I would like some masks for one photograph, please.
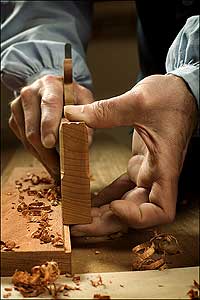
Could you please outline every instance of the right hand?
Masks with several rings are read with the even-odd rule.
[[[21,141],[27,150],[31,152],[45,167],[50,174],[54,179],[58,180],[60,175],[59,172],[59,156],[55,148],[56,143],[58,139],[58,132],[63,110],[63,79],[61,76],[45,75],[31,84],[21,89],[20,94],[11,104],[11,116],[9,120],[9,125],[15,134]],[[74,82],[74,89],[76,96],[77,104],[84,104],[93,102],[93,95],[88,89]],[[89,132],[89,141],[91,144],[92,138],[92,129]]]

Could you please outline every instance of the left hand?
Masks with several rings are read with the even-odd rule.
[[[148,77],[141,81],[131,90],[124,94],[114,98],[95,102],[91,104],[82,106],[68,106],[65,110],[65,116],[70,120],[84,120],[88,126],[94,128],[107,128],[116,126],[132,126],[135,128],[133,136],[132,147],[132,156],[128,163],[127,172],[102,191],[94,200],[94,205],[100,206],[92,209],[93,220],[91,224],[83,225],[76,225],[72,227],[72,235],[78,236],[87,235],[96,236],[114,233],[122,230],[128,227],[137,228],[146,228],[161,224],[172,222],[175,218],[178,181],[186,154],[188,144],[196,124],[197,110],[195,100],[182,79],[173,75],[154,75]]]

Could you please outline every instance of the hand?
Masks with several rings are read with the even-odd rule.
[[[47,75],[37,80],[32,84],[21,89],[20,95],[11,104],[11,115],[9,122],[10,127],[18,138],[19,138],[27,150],[28,150],[44,165],[49,173],[56,179],[60,176],[59,171],[59,156],[55,148],[58,138],[58,131],[63,109],[63,78],[59,76]],[[74,89],[76,96],[77,104],[91,103],[93,99],[92,93],[84,87],[74,82]],[[91,144],[92,138],[92,131],[90,128],[89,133],[89,141]]]
[[[132,126],[135,128],[132,142],[132,156],[128,163],[127,172],[107,187],[94,199],[94,203],[100,207],[92,209],[93,220],[91,224],[83,225],[76,225],[72,227],[72,234],[77,236],[86,235],[91,235],[95,236],[117,232],[127,226],[135,228],[145,228],[173,221],[175,217],[178,180],[180,175],[190,138],[196,125],[197,111],[195,100],[182,79],[173,75],[154,75],[146,78],[138,83],[133,89],[122,95],[108,100],[97,101],[92,104],[78,107],[70,106],[65,108],[65,116],[70,120],[82,119],[87,125],[93,128],[107,128],[119,126]]]

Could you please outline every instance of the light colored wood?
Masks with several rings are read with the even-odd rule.
[[[135,246],[141,243],[149,240],[152,236],[152,232],[143,229],[141,230],[131,230],[120,238],[112,239],[110,237],[92,238],[85,237],[79,238],[71,238],[73,248],[72,255],[72,273],[112,272],[120,272],[131,271],[132,267],[132,260],[131,249]],[[94,132],[94,142],[90,150],[90,174],[92,175],[91,188],[91,192],[97,192],[113,181],[117,177],[126,171],[128,161],[131,156],[131,137],[127,128],[116,128],[112,129],[101,129]],[[168,257],[168,268],[175,268],[190,267],[199,265],[199,195],[191,194],[184,198],[190,202],[177,211],[176,218],[173,223],[157,227],[160,232],[170,233],[176,237],[181,247],[182,253],[177,255]],[[2,186],[3,186],[15,167],[33,167],[42,168],[41,164],[30,154],[21,147],[17,149],[9,148],[2,152],[2,162],[8,161],[2,173]],[[100,252],[98,255],[95,254],[96,250]]]
[[[73,122],[73,123],[63,120],[61,124],[60,131],[60,145],[61,167],[61,184],[62,204],[63,224],[82,224],[91,222],[91,202],[90,183],[89,164],[88,141],[87,129],[84,122]]]
[[[84,122],[70,122],[63,118],[60,125],[59,132],[61,176],[62,211],[63,219],[63,224],[67,225],[74,224],[83,224],[91,222],[91,206],[90,183],[89,168],[88,137],[87,128]],[[76,103],[73,87],[72,72],[72,59],[64,59],[64,104],[67,105]]]
[[[43,263],[47,261],[56,260],[58,263],[62,273],[71,271],[71,247],[69,227],[67,226],[63,226],[62,222],[61,205],[51,207],[53,210],[50,214],[51,218],[50,223],[54,235],[57,232],[63,236],[64,246],[59,248],[55,247],[50,243],[45,244],[41,244],[39,239],[32,238],[30,234],[38,228],[38,223],[29,223],[27,228],[27,219],[20,214],[17,210],[17,207],[19,203],[19,193],[15,186],[15,180],[25,177],[28,172],[36,174],[40,176],[47,176],[47,172],[40,168],[25,168],[15,168],[12,172],[7,182],[2,186],[1,209],[2,216],[1,221],[1,241],[13,240],[20,247],[10,251],[1,251],[1,272],[2,276],[7,276],[12,274],[17,269],[25,269],[30,270],[35,265]],[[27,204],[33,201],[34,196],[28,196],[24,193],[24,200]],[[40,200],[49,205],[50,203],[45,197]],[[34,189],[39,189],[43,186],[40,185],[34,186]],[[44,188],[50,188],[52,184],[45,185]]]
[[[111,299],[189,299],[187,293],[191,288],[194,279],[199,282],[199,267],[192,267],[190,268],[182,268],[159,271],[146,271],[126,272],[104,273],[100,274],[104,285],[96,287],[92,287],[90,280],[97,280],[98,274],[91,273],[87,274],[80,274],[80,290],[70,291],[69,296],[70,299],[93,299],[94,294],[109,295]],[[5,292],[4,288],[13,287],[11,283],[11,278],[3,278],[2,281],[1,292],[2,296]],[[65,284],[72,285],[72,279],[62,276],[57,280],[58,284]],[[13,289],[11,295],[12,299],[21,299],[21,294]],[[37,296],[37,299],[52,299],[52,297],[47,293]],[[59,293],[59,299],[68,299],[60,293]]]

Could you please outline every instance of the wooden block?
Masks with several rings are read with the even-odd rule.
[[[91,203],[90,182],[89,165],[88,142],[88,135],[86,126],[84,122],[69,122],[64,118],[61,123],[60,130],[60,148],[61,170],[61,186],[62,202],[63,224],[82,224],[91,222]]]
[[[61,176],[62,211],[63,215],[63,224],[67,225],[72,224],[83,224],[91,222],[91,199],[90,186],[89,165],[88,142],[88,137],[87,128],[84,122],[69,122],[63,118],[60,125],[59,133]],[[64,83],[63,87],[64,93],[64,105],[76,104],[76,102],[73,85],[72,72],[72,58],[68,58],[64,60]],[[67,45],[68,55],[71,50],[70,45]]]
[[[52,229],[52,234],[58,233],[63,236],[64,246],[55,247],[50,243],[41,244],[39,239],[33,238],[31,237],[31,233],[35,231],[38,227],[38,223],[31,222],[27,224],[27,218],[17,211],[17,207],[19,203],[19,192],[15,186],[15,180],[19,179],[26,176],[27,172],[33,173],[43,177],[48,175],[42,168],[15,168],[11,174],[6,184],[2,187],[1,210],[2,214],[1,223],[1,240],[4,241],[10,240],[14,241],[20,247],[10,251],[1,251],[1,275],[4,276],[12,275],[16,269],[30,271],[34,265],[39,265],[48,261],[54,260],[58,263],[61,273],[71,272],[71,247],[69,227],[65,225],[63,228],[61,205],[50,207],[54,210],[50,213],[51,219],[49,222]],[[33,186],[33,189],[50,188],[52,184],[40,184]],[[28,204],[32,202],[35,196],[29,196],[24,194],[24,202]],[[43,202],[47,205],[51,204],[45,197],[38,200]]]

